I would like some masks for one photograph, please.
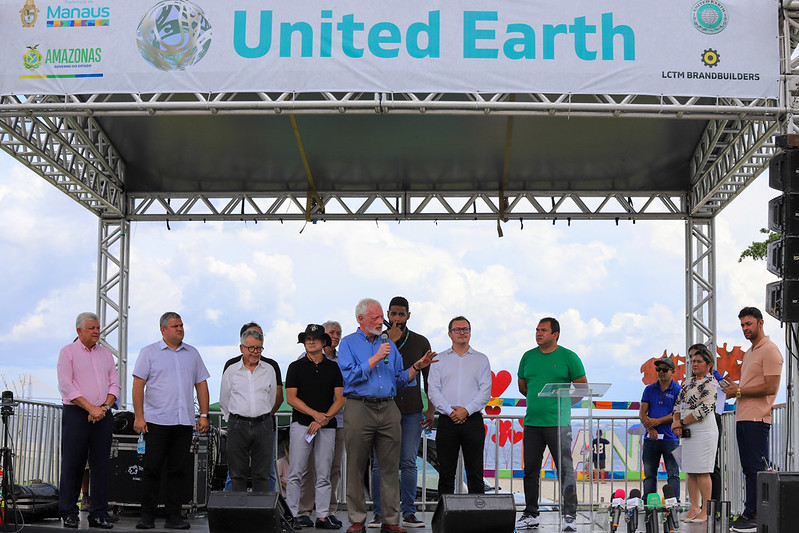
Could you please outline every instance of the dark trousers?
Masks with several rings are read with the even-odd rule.
[[[88,421],[88,413],[82,408],[75,405],[63,405],[62,414],[61,467],[59,493],[59,512],[62,517],[79,514],[78,502],[84,472],[88,458],[90,473],[91,505],[89,511],[89,517],[105,516],[107,512],[110,458],[113,424],[113,416],[109,411],[102,420],[93,423]]]
[[[480,412],[470,415],[463,424],[455,424],[448,416],[440,415],[436,437],[436,450],[440,468],[438,490],[439,494],[454,494],[459,449],[462,450],[467,481],[468,493],[484,494],[483,457],[485,430],[482,416]]]
[[[755,517],[757,510],[757,472],[765,469],[764,460],[769,461],[769,438],[770,424],[753,421],[739,421],[736,425],[737,440],[741,464],[745,480],[745,504],[743,514],[749,517]]]
[[[141,503],[143,516],[154,517],[158,502],[161,477],[166,475],[166,496],[165,507],[168,518],[178,517],[186,492],[186,479],[190,474],[190,465],[189,460],[193,426],[175,425],[162,425],[147,423],[148,431],[145,435],[146,445],[144,460],[144,470],[142,478],[142,494]]]
[[[538,517],[539,511],[540,476],[544,450],[548,447],[553,458],[560,478],[561,498],[561,511],[563,515],[576,516],[577,501],[575,472],[571,455],[572,433],[570,426],[556,427],[538,427],[524,426],[523,445],[524,475],[523,482],[525,497],[525,513]],[[558,444],[558,433],[560,433],[560,448]]]
[[[721,467],[721,449],[722,425],[721,414],[715,413],[716,424],[718,429],[718,434],[715,463],[713,472],[710,474],[711,478],[711,499],[718,501],[722,500]],[[679,492],[676,493],[679,499]]]
[[[263,492],[268,491],[274,436],[272,421],[272,416],[267,416],[258,421],[249,421],[241,419],[236,414],[231,414],[228,421],[226,450],[232,491],[243,492],[247,491],[247,482],[248,474],[252,479],[252,491]]]

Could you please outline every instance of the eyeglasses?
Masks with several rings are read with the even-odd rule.
[[[458,334],[465,333],[469,333],[470,331],[470,327],[458,327],[450,329],[451,332]]]
[[[263,346],[242,346],[245,348],[250,352],[248,353],[259,353],[259,354],[263,352],[264,348]]]
[[[656,372],[659,373],[665,373],[671,371],[671,369],[667,367],[663,366],[659,366],[657,367],[656,368]]]

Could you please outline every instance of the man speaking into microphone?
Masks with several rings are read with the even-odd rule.
[[[347,456],[347,486],[346,490],[348,514],[351,525],[347,531],[353,533],[365,532],[366,505],[362,482],[366,471],[370,454],[374,448],[379,464],[382,518],[381,533],[406,531],[400,524],[400,501],[398,476],[401,441],[400,411],[393,399],[399,391],[416,384],[416,375],[435,361],[436,353],[429,350],[406,369],[396,345],[387,338],[381,339],[383,320],[383,309],[378,301],[366,298],[357,303],[355,314],[359,327],[355,332],[343,338],[339,346],[339,363],[344,383],[344,394],[347,398],[344,414],[344,439]]]

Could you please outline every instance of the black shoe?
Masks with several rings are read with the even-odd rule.
[[[177,529],[184,530],[190,528],[190,523],[178,516],[179,517],[174,517],[165,521],[164,527],[167,529]]]
[[[152,529],[155,527],[154,520],[151,516],[142,516],[138,522],[135,526],[136,529]]]
[[[120,519],[120,517],[116,514],[109,514],[106,518],[108,522],[115,523],[119,521]]]
[[[68,515],[63,518],[63,527],[66,528],[77,529],[79,526],[79,517],[76,515]]]
[[[303,528],[314,527],[314,523],[311,518],[307,515],[299,515],[295,520],[295,524],[296,522],[298,528]]]
[[[89,517],[88,522],[89,528],[113,529],[113,525],[106,517],[102,516],[97,516],[95,517]]]
[[[339,529],[341,526],[335,524],[329,518],[322,519],[317,519],[315,523],[315,527],[319,529]]]
[[[337,516],[333,514],[330,514],[327,518],[328,520],[339,527],[339,528],[343,526],[343,523],[339,520]]]

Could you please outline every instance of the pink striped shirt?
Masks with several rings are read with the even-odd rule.
[[[62,403],[70,406],[75,398],[82,397],[93,405],[97,406],[104,403],[109,393],[118,399],[120,392],[119,377],[113,356],[109,350],[98,343],[90,351],[80,340],[76,341],[62,348],[59,355],[57,366],[58,385],[62,396]]]

